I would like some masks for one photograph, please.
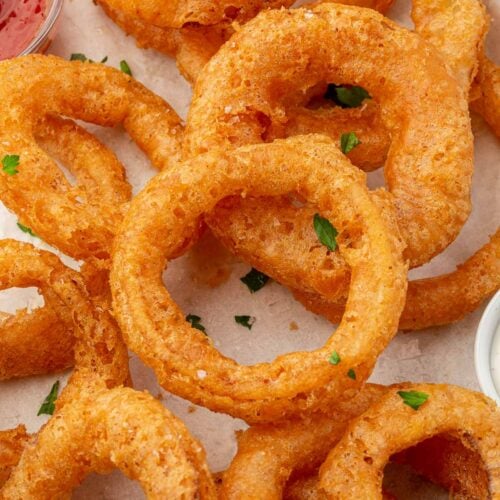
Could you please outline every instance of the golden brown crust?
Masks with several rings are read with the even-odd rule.
[[[183,424],[150,395],[125,388],[116,388],[111,390],[100,390],[79,395],[67,404],[45,425],[36,438],[36,442],[26,447],[19,463],[0,493],[2,499],[26,499],[49,500],[67,495],[74,488],[91,472],[107,473],[114,468],[120,468],[129,478],[139,481],[149,499],[174,499],[197,498],[201,500],[216,500],[215,487],[205,461],[205,455],[201,446],[189,433]]]
[[[330,399],[349,398],[370,372],[376,358],[393,336],[405,295],[407,267],[401,257],[402,246],[395,225],[390,229],[368,193],[363,173],[351,166],[330,140],[322,136],[309,135],[263,145],[249,146],[226,152],[214,151],[161,172],[132,203],[114,248],[111,281],[114,310],[129,347],[154,369],[161,384],[169,390],[202,405],[253,421],[269,421],[295,413],[309,411]],[[353,269],[348,311],[340,327],[322,348],[312,352],[285,354],[271,363],[243,366],[221,355],[201,332],[190,327],[158,278],[172,254],[190,235],[204,213],[209,212],[218,201],[230,195],[249,192],[257,196],[282,195],[294,190],[318,206],[319,212],[334,222],[340,233],[340,250]],[[335,349],[346,364],[334,366],[327,361]],[[357,382],[345,376],[345,366],[357,368]]]
[[[393,388],[361,416],[351,422],[343,437],[330,453],[320,470],[320,487],[326,494],[327,498],[343,499],[362,498],[381,498],[383,469],[393,454],[419,443],[436,435],[451,434],[460,439],[464,445],[476,451],[481,458],[487,473],[487,497],[497,498],[500,493],[500,472],[498,465],[500,458],[500,412],[494,402],[482,395],[462,388],[443,385],[419,384],[407,384]],[[428,400],[416,411],[403,403],[402,398],[398,394],[399,390],[423,392],[428,395]],[[464,498],[474,498],[469,495]]]
[[[130,186],[126,183],[122,167],[112,153],[85,131],[71,122],[53,118],[40,123],[49,114],[62,114],[109,127],[122,123],[135,142],[145,151],[155,166],[162,168],[178,156],[182,129],[179,118],[165,102],[123,73],[103,65],[65,61],[56,57],[32,55],[0,63],[2,83],[0,91],[0,156],[20,153],[20,163],[17,176],[0,175],[0,199],[18,215],[22,223],[33,229],[41,237],[74,258],[94,258],[106,259],[109,255],[111,241],[123,214],[124,205],[130,197]],[[57,155],[73,169],[78,181],[77,186],[71,186],[55,163],[37,143],[37,138],[51,152],[57,151]],[[165,134],[157,135],[154,130],[165,130]],[[28,70],[33,78],[24,78]]]
[[[401,316],[399,326],[400,330],[419,330],[435,326],[444,325],[461,320],[468,314],[474,311],[484,300],[500,289],[500,230],[496,231],[489,242],[451,273],[431,278],[409,281],[405,307]],[[315,293],[300,291],[296,289],[294,295],[306,308],[325,317],[334,323],[338,323],[342,317],[344,307],[341,301],[334,300],[330,301]]]
[[[0,431],[0,488],[2,488],[4,484],[10,476],[12,471],[18,463],[21,455],[27,444],[31,441],[31,436],[26,431],[26,429],[22,424],[15,428],[16,429]]]
[[[472,141],[467,104],[455,80],[451,78],[431,47],[423,42],[420,37],[402,29],[373,11],[328,4],[310,11],[303,9],[264,12],[244,26],[210,61],[197,83],[186,129],[185,155],[194,155],[214,147],[233,147],[241,144],[262,142],[269,124],[287,123],[287,102],[320,82],[353,82],[366,88],[380,104],[384,119],[392,135],[392,144],[385,167],[386,182],[394,198],[400,229],[408,246],[406,254],[413,266],[423,263],[442,250],[454,239],[470,212],[470,187],[472,168]],[[387,52],[378,56],[382,39]],[[279,47],[280,58],[276,58],[272,47]],[[259,223],[256,219],[253,232],[258,231]],[[402,73],[403,68],[408,68],[405,79]],[[275,28],[271,31],[267,29],[269,23]],[[357,28],[363,21],[363,31]],[[249,240],[255,237],[247,231]]]
[[[352,399],[346,402],[326,405],[321,408],[322,413],[303,420],[293,419],[279,425],[267,424],[254,426],[238,435],[238,452],[228,468],[224,473],[222,484],[219,492],[221,500],[248,500],[252,499],[281,500],[287,481],[295,472],[312,473],[322,463],[331,449],[339,440],[343,434],[349,421],[365,411],[386,392],[388,388],[368,384]]]

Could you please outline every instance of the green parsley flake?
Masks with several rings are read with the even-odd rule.
[[[329,251],[333,251],[336,249],[337,245],[336,237],[338,236],[338,232],[330,222],[316,213],[314,216],[313,225],[316,233],[320,242],[327,247]]]
[[[251,293],[255,293],[261,289],[266,285],[270,278],[268,276],[253,268],[252,268],[250,272],[239,280],[247,286]]]
[[[57,380],[52,387],[48,395],[45,399],[40,408],[37,414],[37,416],[44,414],[49,415],[53,415],[55,408],[55,402],[57,399],[59,391],[59,385],[61,384]]]
[[[429,394],[417,391],[398,391],[398,395],[402,398],[404,403],[411,408],[416,411],[428,400]]]
[[[256,319],[256,318],[251,316],[245,315],[239,315],[235,316],[234,315],[235,322],[251,330],[254,323],[255,323]]]
[[[130,76],[132,76],[132,72],[128,64],[125,60],[121,60],[123,61],[120,61],[120,68],[122,72]]]
[[[334,365],[338,365],[341,361],[341,359],[337,351],[333,351],[329,359],[330,364]]]
[[[351,368],[347,373],[347,376],[353,380],[356,380],[356,374],[355,370]]]
[[[70,61],[77,61],[93,63],[96,62],[91,59],[87,58],[84,54],[80,53],[75,53],[70,55]],[[103,64],[107,62],[108,58],[108,56],[106,56],[99,62]]]
[[[347,108],[353,108],[360,107],[362,103],[365,99],[371,99],[371,97],[367,91],[363,88],[358,86],[345,86],[329,85],[326,96],[328,98],[333,94],[335,98],[333,100],[342,107]]]
[[[201,323],[201,317],[194,315],[190,314],[186,316],[186,321],[190,322],[192,327],[201,331],[206,334],[206,330],[204,326]]]
[[[70,61],[76,61],[87,62],[88,60],[88,59],[84,54],[80,53],[72,53],[70,57]]]
[[[5,155],[2,160],[2,171],[8,175],[12,176],[18,174],[19,172],[17,168],[20,163],[20,155]]]
[[[341,151],[345,154],[349,153],[351,151],[362,142],[359,140],[354,132],[348,132],[350,133],[345,133],[341,135],[341,142],[340,140],[341,147]]]
[[[33,237],[38,237],[30,228],[18,222],[17,225],[21,231],[30,235]]]

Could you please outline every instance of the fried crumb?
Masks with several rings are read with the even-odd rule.
[[[294,321],[292,321],[291,323],[290,321],[289,328],[291,331],[295,331],[299,330],[299,328],[298,324]]]
[[[191,405],[189,405],[187,411],[188,409],[188,413],[190,414],[194,413],[197,409],[195,406]]]

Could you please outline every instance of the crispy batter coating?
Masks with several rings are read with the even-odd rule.
[[[146,48],[151,48],[175,58],[180,72],[190,83],[194,83],[204,66],[218,50],[231,36],[234,32],[231,21],[221,22],[208,26],[189,24],[180,28],[163,28],[146,23],[137,16],[110,6],[109,0],[97,0],[98,4],[102,7],[104,11],[126,34],[134,37],[139,47]],[[383,14],[392,4],[394,0],[343,0],[336,2],[348,5],[357,5],[377,10]]]
[[[472,109],[481,114],[485,120],[490,126],[498,138],[500,138],[500,67],[496,65],[483,54],[480,57],[479,72],[476,80],[477,84],[478,98],[472,101]]]
[[[230,466],[224,473],[219,495],[221,500],[248,500],[252,499],[281,500],[288,480],[295,472],[305,473],[315,471],[324,460],[332,448],[341,438],[350,420],[362,414],[387,391],[386,387],[368,384],[352,399],[346,402],[323,407],[322,413],[303,420],[291,420],[277,425],[271,424],[257,425],[238,435],[238,451]]]
[[[31,228],[41,237],[74,258],[108,258],[113,237],[130,195],[130,188],[125,180],[123,170],[115,156],[89,134],[71,122],[47,116],[62,114],[105,126],[112,126],[122,123],[135,142],[145,151],[154,165],[165,166],[178,156],[182,127],[176,114],[165,102],[123,73],[103,65],[67,61],[51,56],[29,56],[0,63],[0,76],[2,80],[0,91],[0,157],[11,154],[20,156],[19,173],[12,176],[0,171],[0,199],[19,216],[22,223]],[[44,150],[44,148],[67,164],[77,178],[77,185],[72,187],[62,172]],[[155,130],[164,130],[164,134],[156,134]],[[24,77],[29,73],[33,78]]]
[[[386,387],[367,384],[351,401],[336,405],[323,407],[322,412],[304,420],[292,420],[276,425],[255,425],[238,436],[238,452],[224,475],[219,498],[226,500],[276,499],[301,500],[333,498],[318,486],[317,470],[330,453],[350,458],[352,445],[363,450],[364,441],[352,429],[357,429],[358,422],[366,422],[367,433],[373,442],[402,451],[394,455],[388,450],[385,458],[411,465],[419,474],[448,489],[460,498],[487,498],[499,476],[494,468],[499,436],[498,429],[499,410],[484,396],[456,387],[448,386],[415,386],[408,384]],[[415,445],[404,449],[408,444],[386,443],[385,433],[405,435],[418,432],[423,428],[432,435],[431,425],[442,425],[426,416],[436,411],[445,412],[451,415],[433,437],[416,440]],[[400,390],[421,390],[431,395],[426,405],[431,405],[431,409],[420,408],[425,414],[419,418],[419,424],[412,424],[413,415],[396,393]],[[494,430],[485,448],[494,452],[490,457],[485,450],[475,446],[474,438],[481,440],[482,434],[478,435],[476,426],[479,421],[486,428]],[[361,481],[357,476],[357,469],[353,467],[344,480],[347,486],[354,476],[356,482]],[[350,498],[382,498],[381,494],[357,496],[355,490]],[[392,397],[393,403],[386,416],[379,407],[385,408]],[[337,453],[335,446],[348,440],[348,444]],[[386,421],[395,413],[394,420],[402,420],[398,425]],[[376,458],[373,462],[367,459],[368,466],[377,467]],[[470,436],[466,433],[470,425],[476,432]],[[453,426],[453,420],[460,423],[460,428]],[[479,404],[479,415],[473,414]],[[394,498],[384,492],[383,498]],[[473,400],[472,410],[466,405]],[[385,462],[380,468],[380,481]]]
[[[16,429],[0,431],[0,488],[2,487],[9,477],[13,468],[18,464],[20,457],[26,446],[33,438],[26,431],[26,429],[22,424],[15,428]]]
[[[395,224],[389,225],[367,191],[364,174],[352,166],[328,138],[310,135],[227,151],[213,151],[160,173],[133,201],[114,245],[111,279],[114,311],[129,348],[154,370],[161,384],[170,391],[216,411],[223,411],[251,422],[268,421],[311,410],[332,399],[349,398],[368,376],[377,357],[394,335],[405,296],[407,266],[402,259],[402,247]],[[342,254],[353,270],[347,311],[340,326],[323,347],[315,351],[285,354],[270,363],[242,366],[220,354],[205,335],[185,321],[184,315],[166,291],[160,277],[173,252],[189,238],[203,214],[209,212],[218,201],[230,195],[280,196],[293,191],[315,204],[322,215],[332,221],[340,232],[339,243]],[[345,375],[348,368],[356,368],[359,377],[354,381]],[[336,365],[329,362],[333,351],[337,351],[343,361]]]
[[[461,320],[468,314],[474,311],[485,299],[495,293],[500,287],[500,229],[495,234],[488,243],[451,273],[431,278],[409,281],[405,307],[401,316],[399,326],[400,330],[419,330],[435,326],[444,325]],[[341,302],[335,300],[331,301],[326,300],[317,294],[295,290],[294,295],[306,308],[325,317],[334,323],[338,323],[342,317],[344,307]]]
[[[129,382],[128,361],[128,354],[117,326],[109,311],[93,303],[79,274],[63,265],[54,254],[36,249],[31,245],[13,240],[0,240],[0,288],[37,286],[41,290],[48,304],[57,315],[60,324],[67,328],[65,332],[72,345],[74,339],[66,332],[73,332],[76,342],[74,349],[75,369],[69,381],[56,402],[56,413],[75,398],[92,391],[110,388]],[[25,445],[32,438],[25,434],[25,428],[20,428],[0,433],[0,469],[2,481],[6,480],[16,463]],[[25,371],[29,370],[30,359],[18,361]],[[47,340],[41,339],[40,355],[47,347]],[[41,361],[37,357],[34,361],[36,367]],[[0,498],[11,498],[3,495],[1,491]]]
[[[467,96],[478,70],[479,62],[478,57],[483,51],[484,39],[489,26],[489,18],[482,0],[462,0],[458,1],[436,0],[412,0],[412,10],[411,15],[415,25],[415,31],[421,35],[424,39],[434,45],[442,55],[451,73],[458,81]]]
[[[47,500],[65,497],[91,472],[108,473],[114,468],[118,468],[130,478],[139,481],[148,499],[189,499],[216,500],[215,487],[205,461],[205,454],[201,446],[189,433],[183,424],[150,395],[125,388],[115,388],[80,395],[62,408],[39,433],[35,443],[26,447],[19,463],[0,493],[0,499]]]
[[[270,124],[287,123],[287,104],[320,82],[351,83],[361,85],[379,102],[383,119],[391,133],[392,140],[384,171],[398,214],[399,227],[408,246],[405,253],[413,266],[423,263],[444,249],[456,236],[470,212],[470,187],[472,168],[472,139],[467,103],[457,83],[449,74],[433,48],[416,35],[401,28],[372,10],[325,3],[311,11],[303,9],[264,12],[248,23],[209,62],[198,80],[187,124],[184,147],[186,156],[194,155],[219,146],[229,147],[262,141]],[[253,229],[245,231],[250,241],[259,232],[259,220],[254,220]]]
[[[146,48],[151,48],[175,58],[180,72],[189,82],[193,83],[207,62],[217,51],[224,42],[232,35],[234,31],[229,23],[221,23],[211,26],[188,25],[181,28],[162,28],[146,23],[136,16],[132,16],[123,11],[110,7],[108,0],[98,0],[99,4],[107,15],[127,34],[134,37],[139,47]]]
[[[50,306],[45,306],[30,313],[25,310],[17,311],[16,315],[5,315],[0,324],[0,380],[4,380],[42,374],[47,374],[61,371],[73,365],[74,360],[73,349],[74,339],[72,330],[65,325]]]
[[[500,470],[498,466],[500,459],[500,411],[494,402],[482,395],[462,388],[443,385],[419,384],[409,384],[393,388],[360,417],[351,421],[346,432],[340,441],[332,450],[320,469],[320,487],[326,494],[326,498],[344,499],[361,498],[381,498],[383,470],[392,455],[437,435],[450,434],[460,440],[464,446],[477,452],[480,456],[487,472],[485,489],[479,497],[466,490],[457,492],[463,498],[497,498],[500,493]],[[428,395],[428,399],[417,411],[404,404],[402,398],[397,394],[399,390],[423,392]],[[464,482],[463,487],[472,486],[480,490],[480,486]]]
[[[108,7],[124,12],[129,16],[138,18],[148,24],[164,28],[180,28],[189,23],[194,23],[202,25],[213,25],[222,21],[239,20],[246,20],[252,18],[262,9],[282,7],[287,7],[293,4],[295,0],[169,0],[165,2],[154,0],[106,0]]]
[[[38,286],[60,320],[67,328],[67,332],[73,332],[77,342],[74,351],[76,366],[68,384],[58,400],[58,406],[69,400],[84,387],[96,383],[105,387],[111,387],[125,383],[128,379],[128,355],[117,326],[108,310],[94,307],[82,279],[79,274],[64,266],[54,254],[36,249],[31,245],[12,240],[1,240],[0,245],[0,288]]]

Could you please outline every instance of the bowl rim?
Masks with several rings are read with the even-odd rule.
[[[484,311],[478,326],[475,340],[474,355],[475,371],[482,391],[488,396],[500,404],[500,388],[497,388],[494,382],[492,372],[492,362],[491,358],[493,342],[495,338],[497,330],[500,324],[500,289],[490,301]]]
[[[30,54],[36,52],[39,48],[45,41],[48,36],[52,30],[60,15],[64,1],[65,0],[52,0],[47,16],[33,40],[30,43],[18,56],[22,56]]]

